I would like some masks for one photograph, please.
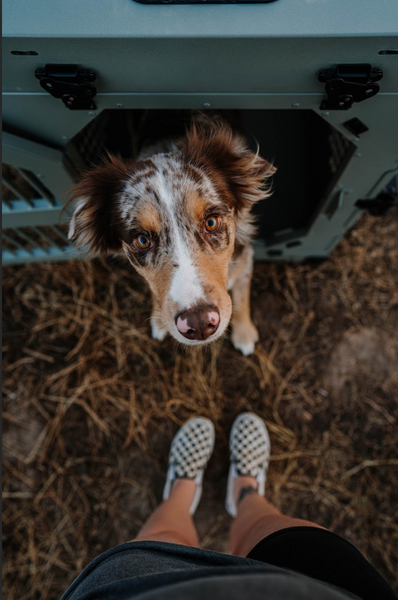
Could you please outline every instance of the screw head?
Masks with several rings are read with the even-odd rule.
[[[297,102],[295,103],[294,103],[291,105],[293,109],[294,108],[298,108],[300,105],[301,104]]]
[[[322,115],[322,116],[327,117],[331,114],[330,113],[326,111],[327,112],[323,112]]]
[[[63,137],[62,135],[62,140],[66,141],[70,138],[68,136],[64,135]]]
[[[203,105],[203,108],[210,108],[211,106],[211,104],[207,102],[206,101]]]
[[[356,152],[355,155],[355,157],[361,157],[362,156],[361,152]]]
[[[118,108],[122,108],[123,106],[123,104],[121,103],[117,103],[116,106]]]

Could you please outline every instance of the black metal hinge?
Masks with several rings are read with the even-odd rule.
[[[96,106],[93,99],[97,92],[96,88],[92,83],[96,80],[96,75],[94,71],[89,69],[82,69],[76,65],[68,65],[48,64],[43,68],[36,69],[35,75],[43,89],[50,93],[53,97],[61,99],[65,106],[71,110],[95,110]]]
[[[383,76],[383,71],[379,68],[372,68],[370,64],[339,64],[333,69],[321,70],[318,76],[318,80],[325,83],[325,90],[328,96],[321,104],[321,110],[345,110],[350,109],[354,102],[360,102],[376,95],[380,89],[377,83]]]

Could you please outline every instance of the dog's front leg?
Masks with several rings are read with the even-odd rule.
[[[152,293],[152,311],[150,319],[151,329],[152,338],[157,340],[162,341],[167,333],[167,329],[164,327],[162,319],[161,314],[160,304],[156,298]]]
[[[241,351],[243,355],[248,356],[254,352],[255,345],[259,338],[258,332],[251,319],[250,314],[250,289],[253,267],[253,249],[249,246],[234,264],[235,277],[233,278],[231,287],[232,291],[233,308],[232,323],[232,342],[235,348]]]

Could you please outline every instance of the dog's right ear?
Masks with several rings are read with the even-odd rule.
[[[234,132],[230,125],[220,118],[210,118],[202,113],[192,121],[186,133],[186,137],[180,144],[182,153],[186,161],[202,169],[211,176],[218,191],[235,210],[238,214],[248,209],[256,202],[269,196],[270,192],[269,178],[276,172],[276,168],[259,155],[259,150],[255,153],[249,149],[244,138]]]
[[[132,172],[131,165],[128,165],[119,158],[109,155],[106,163],[86,173],[81,180],[72,190],[72,196],[68,203],[77,203],[70,223],[68,238],[79,248],[87,247],[89,251],[102,254],[109,252],[117,252],[122,249],[118,201]]]

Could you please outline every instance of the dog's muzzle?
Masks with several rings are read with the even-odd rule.
[[[219,326],[220,320],[220,316],[218,308],[212,305],[206,305],[193,308],[182,312],[176,316],[175,320],[178,331],[186,338],[190,340],[206,340],[216,332]]]

